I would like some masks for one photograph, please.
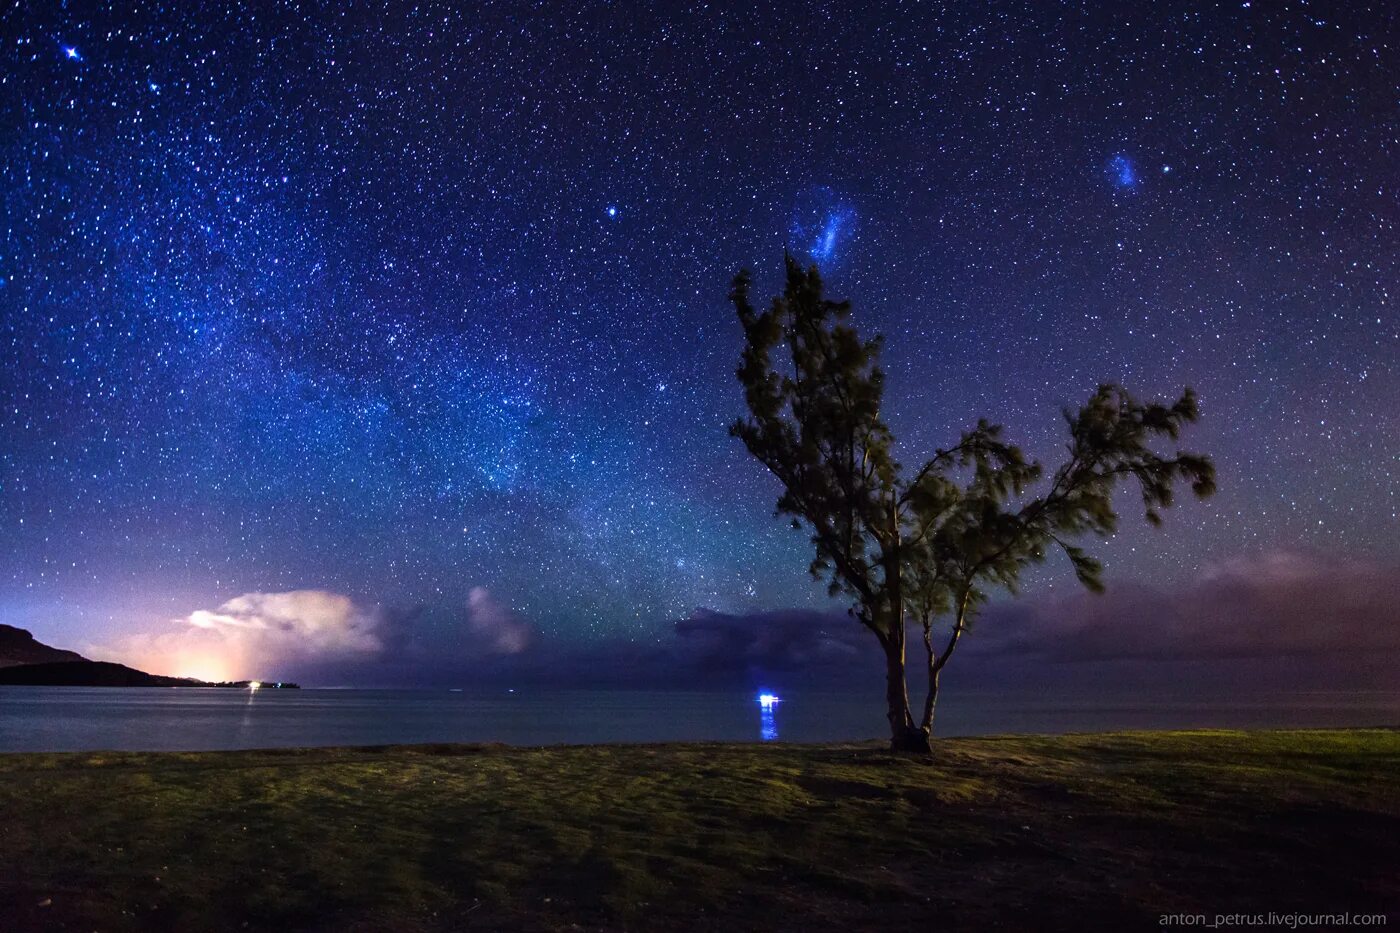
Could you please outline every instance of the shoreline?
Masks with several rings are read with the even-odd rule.
[[[706,748],[742,750],[761,749],[783,749],[793,751],[832,750],[886,754],[893,758],[902,757],[889,752],[887,737],[825,741],[753,740],[724,739],[573,741],[526,743],[492,740],[288,745],[218,748],[157,749],[128,749],[113,747],[73,750],[0,750],[0,759],[28,756],[107,756],[118,755],[148,757],[202,755],[285,755],[301,753],[401,753],[452,754],[570,750],[648,749],[652,750]],[[1203,738],[1315,733],[1400,733],[1400,721],[1388,724],[1299,726],[1271,726],[1248,728],[1221,727],[1003,732],[933,735],[934,761],[941,745],[967,741],[1064,740],[1198,736]]]

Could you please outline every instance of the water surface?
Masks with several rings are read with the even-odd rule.
[[[879,691],[866,694],[788,691],[765,711],[755,695],[737,691],[700,692],[619,690],[378,690],[344,689],[263,690],[138,688],[0,687],[0,751],[155,750],[203,750],[272,747],[494,741],[523,745],[571,743],[725,740],[818,742],[880,738],[885,728]],[[1222,728],[1395,725],[1400,722],[1400,693],[1261,694],[1210,703],[1189,699],[1163,699],[1117,704],[1061,697],[954,694],[941,705],[937,732],[946,735],[1028,732],[1051,733],[1121,729]]]

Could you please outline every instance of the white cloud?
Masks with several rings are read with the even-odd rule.
[[[176,630],[161,634],[134,636],[104,653],[123,662],[147,671],[216,680],[287,676],[282,672],[316,662],[362,659],[379,655],[384,649],[384,619],[380,611],[359,609],[348,596],[324,590],[298,590],[279,593],[248,593],[228,601],[213,610],[198,609],[183,619],[172,620]]]
[[[512,655],[524,651],[528,645],[532,634],[531,627],[508,608],[499,603],[485,587],[475,587],[469,592],[468,605],[468,627],[472,634],[481,640],[484,648],[491,653]]]
[[[213,609],[199,609],[173,622],[171,631],[133,636],[114,645],[85,648],[90,657],[116,660],[145,671],[214,681],[262,678],[296,678],[334,670],[363,669],[364,664],[420,663],[443,659],[440,649],[416,642],[413,627],[417,612],[391,612],[377,607],[361,608],[348,596],[331,591],[310,589],[276,593],[247,592]],[[464,613],[452,616],[465,638],[458,639],[462,661],[494,655],[516,655],[526,650],[532,640],[533,628],[481,586],[470,590]]]
[[[349,597],[324,590],[300,590],[281,593],[249,593],[224,603],[217,611],[197,610],[186,621],[192,626],[217,632],[230,639],[248,639],[283,651],[279,656],[302,653],[317,655],[375,653],[383,648],[379,633],[381,618],[377,612],[363,612],[357,609]]]

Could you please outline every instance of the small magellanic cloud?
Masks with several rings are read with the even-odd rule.
[[[1136,190],[1140,180],[1135,164],[1129,156],[1120,153],[1112,156],[1109,160],[1105,170],[1109,181],[1116,189],[1128,191]]]

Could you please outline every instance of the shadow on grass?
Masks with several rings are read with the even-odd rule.
[[[463,929],[651,928],[813,930],[937,925],[946,931],[1032,923],[1043,929],[1081,929],[1094,922],[1139,927],[1167,912],[1375,910],[1396,904],[1400,853],[1400,733],[1370,730],[1260,733],[1159,733],[945,740],[927,760],[892,757],[879,746],[687,745],[523,748],[447,745],[194,754],[0,755],[0,929],[210,930],[277,929],[429,931]]]

